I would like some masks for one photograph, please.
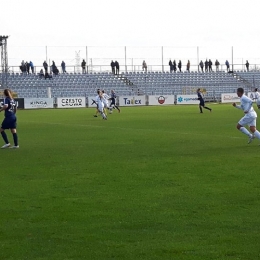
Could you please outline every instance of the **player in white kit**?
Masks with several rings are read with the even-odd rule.
[[[104,108],[105,98],[104,100],[102,91],[99,91],[99,94],[97,100],[97,104],[98,110],[102,116],[103,119],[107,120],[107,117],[104,112]]]
[[[102,94],[104,101],[104,112],[107,116],[107,111],[105,110],[109,109],[109,102],[108,101],[110,100],[110,96],[107,95],[104,90],[102,90]]]
[[[254,91],[255,93],[253,99],[254,101],[255,99],[258,109],[260,109],[260,93],[259,93],[257,88],[256,87]]]
[[[244,89],[242,88],[238,88],[237,90],[237,94],[240,99],[241,104],[239,105],[233,102],[233,106],[244,111],[244,117],[240,119],[240,120],[237,125],[237,129],[248,136],[249,137],[248,144],[252,142],[252,141],[255,137],[259,139],[260,139],[260,133],[256,128],[256,123],[257,115],[252,105],[254,103],[253,102],[250,98],[245,95],[244,94]],[[248,125],[251,132],[251,133],[243,126]]]

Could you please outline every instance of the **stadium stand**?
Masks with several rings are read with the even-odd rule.
[[[19,97],[28,97],[26,98],[38,97],[40,98],[47,97],[47,87],[51,87],[52,97],[64,97],[87,96],[92,96],[96,94],[96,89],[99,88],[107,90],[115,89],[118,95],[133,95],[132,89],[125,84],[122,79],[108,73],[104,73],[74,74],[75,73],[67,74],[62,74],[55,76],[51,79],[40,78],[39,75],[29,74],[30,75],[15,73],[17,74],[10,74],[8,78],[9,89],[10,88],[17,93]]]
[[[206,98],[211,99],[220,98],[222,92],[223,93],[236,92],[236,87],[242,87],[244,83],[240,79],[233,76],[232,73],[218,72],[219,73],[213,72],[206,73],[198,72],[185,72],[171,73],[167,72],[163,73],[161,72],[139,73],[133,73],[129,72],[131,73],[126,73],[126,77],[139,89],[139,94],[147,93],[148,95],[171,94],[195,94],[198,87],[206,89]]]
[[[143,95],[147,92],[147,95],[186,94],[194,94],[198,87],[206,89],[206,99],[219,99],[222,92],[223,93],[235,92],[237,87],[253,87],[253,82],[260,82],[260,72],[238,72],[234,73],[218,72],[209,72],[205,73],[199,72],[180,72],[176,73],[162,72],[127,72],[120,75],[115,75],[107,73],[87,73],[89,74],[73,73],[61,74],[53,77],[53,79],[48,79],[40,78],[39,75],[33,74],[26,75],[26,74],[15,73],[8,75],[8,83],[10,88],[18,94],[18,97],[36,97],[40,98],[47,97],[47,87],[51,87],[52,97],[59,97],[90,96],[95,95],[97,88],[105,89],[107,92],[114,88],[118,95]]]
[[[260,86],[260,72],[258,71],[248,71],[250,72],[244,71],[237,71],[233,73],[240,79],[240,80],[244,82],[244,84],[248,86],[248,87],[257,88]]]

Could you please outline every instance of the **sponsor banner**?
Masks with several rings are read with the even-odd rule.
[[[120,96],[119,99],[119,106],[140,106],[145,105],[145,96]]]
[[[60,108],[81,108],[86,107],[86,98],[84,97],[73,97],[69,98],[57,98],[57,107]]]
[[[14,98],[14,99],[16,103],[16,107],[19,109],[24,109],[24,98]],[[0,108],[3,104],[3,100],[5,99],[0,99]]]
[[[194,95],[177,95],[177,104],[183,105],[192,104],[199,104],[198,96],[193,94]]]
[[[53,108],[53,98],[25,98],[24,101],[24,108],[27,109],[32,109],[49,108]]]
[[[149,105],[170,105],[174,104],[175,99],[174,101],[175,96],[173,95],[151,95],[147,98],[149,98]]]
[[[236,93],[222,93],[221,96],[221,103],[229,103],[240,102],[240,98],[238,97]]]
[[[97,106],[96,103],[94,103],[92,102],[96,100],[96,96],[91,96],[87,98],[88,100],[88,107],[96,107]]]

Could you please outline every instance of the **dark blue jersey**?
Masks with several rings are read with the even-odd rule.
[[[204,107],[204,102],[203,95],[199,92],[196,94],[198,95],[198,99],[200,102],[200,104],[199,105]]]
[[[11,117],[15,116],[16,108],[16,104],[14,100],[9,98],[10,97],[6,97],[4,100],[3,104],[8,106],[7,107],[5,110],[5,117]]]
[[[116,99],[116,97],[117,97],[115,93],[111,93],[111,99]]]
[[[199,101],[204,102],[204,100],[202,95],[199,91],[197,94],[198,96],[198,100],[201,100]]]

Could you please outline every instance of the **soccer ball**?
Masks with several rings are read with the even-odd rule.
[[[113,112],[113,110],[111,109],[109,109],[109,114],[112,114]]]

